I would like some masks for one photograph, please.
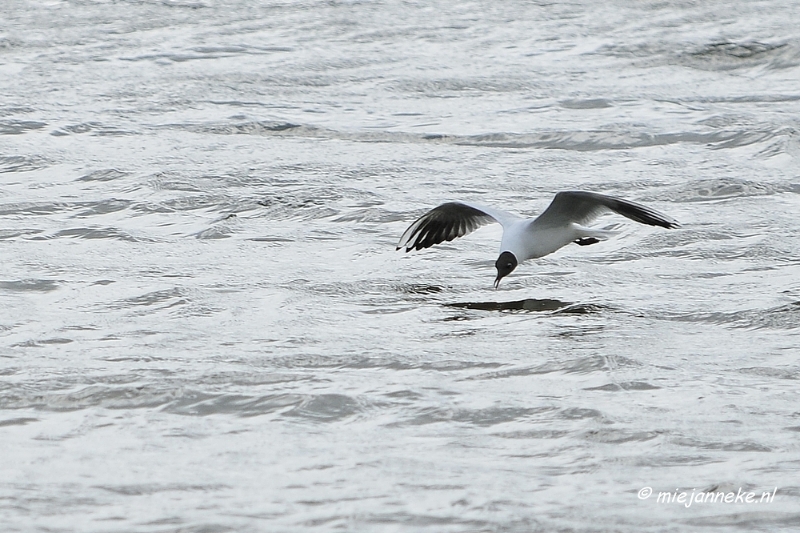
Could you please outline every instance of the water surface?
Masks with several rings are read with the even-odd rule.
[[[800,341],[799,164],[800,19],[794,2],[497,3],[168,1],[5,1],[0,12],[0,312],[0,499],[5,531],[192,532],[241,531],[790,531],[800,519],[798,386]],[[396,240],[413,219],[444,200],[466,199],[534,215],[562,189],[593,190],[645,203],[681,221],[682,229],[668,231],[609,216],[597,222],[621,234],[591,247],[572,246],[520,268],[492,289],[500,228],[487,227],[468,237],[418,254],[395,253]],[[773,491],[772,503],[657,504],[659,491]]]

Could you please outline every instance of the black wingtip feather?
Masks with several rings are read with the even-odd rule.
[[[403,248],[407,251],[424,249],[446,241],[451,241],[473,231],[484,224],[495,221],[493,217],[477,208],[458,202],[448,202],[433,209],[415,221],[404,233],[396,250]]]
[[[646,206],[618,198],[612,198],[613,202],[607,205],[616,212],[635,221],[643,224],[661,227],[668,229],[673,229],[681,226],[678,222]]]

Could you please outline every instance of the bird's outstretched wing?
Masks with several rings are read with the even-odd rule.
[[[566,191],[557,193],[548,208],[532,223],[540,228],[565,226],[570,223],[585,224],[589,223],[604,212],[613,211],[630,219],[643,224],[658,226],[670,229],[680,227],[679,223],[670,217],[643,205],[618,198],[597,193],[578,191]]]
[[[483,225],[496,222],[505,224],[519,217],[500,210],[462,202],[447,202],[429,211],[414,222],[402,235],[397,245],[397,250],[403,249],[407,252],[413,249],[418,250],[460,237],[467,235]]]

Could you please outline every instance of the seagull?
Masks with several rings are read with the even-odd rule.
[[[670,217],[644,205],[608,195],[583,191],[563,191],[557,193],[548,208],[536,218],[524,218],[512,213],[470,202],[458,201],[447,202],[429,211],[411,224],[401,236],[396,249],[406,251],[419,250],[466,235],[484,225],[497,222],[503,226],[500,254],[495,264],[497,276],[493,285],[498,289],[500,281],[524,261],[545,256],[571,243],[583,246],[594,244],[616,232],[584,226],[604,213],[611,211],[640,223],[671,229],[680,227],[679,223]]]

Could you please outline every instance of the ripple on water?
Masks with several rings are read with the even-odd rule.
[[[706,455],[688,454],[689,455],[669,454],[662,455],[658,454],[645,454],[631,459],[630,463],[637,466],[654,467],[696,466],[723,462],[723,459]]]
[[[51,238],[67,238],[90,239],[109,239],[133,242],[139,242],[141,239],[135,237],[119,229],[111,227],[78,227],[76,228],[71,228],[59,231],[48,237],[38,237],[34,240],[41,240]]]
[[[611,368],[632,367],[639,367],[639,363],[625,357],[616,357],[610,358],[606,356],[590,356],[590,357],[556,360],[533,366],[520,367],[489,372],[463,378],[465,380],[503,379],[522,376],[546,374],[557,372],[576,374],[586,374],[598,371],[607,370]]]
[[[657,438],[661,433],[657,431],[633,431],[621,429],[606,428],[588,431],[583,434],[583,438],[590,441],[613,444],[620,444],[628,442],[645,442]]]
[[[30,228],[18,228],[16,229],[0,229],[0,240],[9,240],[14,239],[18,237],[23,237],[35,235],[42,233],[43,230]]]
[[[800,380],[800,368],[782,368],[760,367],[749,367],[740,369],[739,371],[746,374],[761,376],[768,378],[773,378],[789,380]]]
[[[779,513],[773,512],[752,512],[748,513],[734,513],[726,515],[721,515],[688,518],[684,521],[688,525],[696,525],[703,528],[712,527],[729,528],[734,527],[738,530],[746,531],[769,530],[779,531],[784,529],[788,531],[795,529],[800,520],[800,513],[792,512]],[[761,490],[755,490],[756,494],[760,494]],[[731,491],[735,494],[736,490]]]
[[[192,297],[192,292],[178,286],[170,289],[149,292],[139,296],[130,297],[107,304],[104,308],[126,311],[130,316],[146,316],[155,314],[166,313],[175,318],[200,317],[208,317],[223,311],[224,307],[207,304],[203,301]]]
[[[0,120],[0,135],[18,135],[44,128],[47,124],[43,122],[23,120]]]
[[[313,137],[355,142],[413,143],[518,149],[531,148],[587,152],[611,150],[623,150],[679,144],[695,144],[714,149],[724,149],[745,146],[769,140],[785,133],[768,126],[763,129],[746,128],[716,129],[709,131],[689,131],[664,133],[634,131],[629,128],[609,129],[553,130],[523,133],[499,132],[471,135],[416,133],[385,131],[341,131],[334,129],[299,124],[283,125],[264,124],[259,122],[211,124],[179,128],[218,134],[243,134],[288,137]]]
[[[468,361],[449,359],[434,361],[421,361],[414,358],[403,359],[396,355],[378,355],[374,356],[325,354],[316,355],[305,353],[299,353],[291,356],[270,358],[270,364],[279,368],[294,369],[321,369],[330,368],[355,369],[421,370],[430,370],[440,372],[449,372],[473,369],[496,368],[503,365],[492,362]],[[303,342],[304,346],[311,343]]]
[[[789,192],[800,193],[800,184],[782,183],[767,183],[735,178],[714,178],[697,180],[688,184],[673,188],[671,192],[662,193],[659,198],[663,200],[675,202],[692,202],[715,201],[736,198],[771,195]]]
[[[139,382],[127,383],[98,383],[87,385],[78,385],[66,383],[51,383],[46,390],[41,388],[35,390],[19,388],[5,391],[0,401],[0,406],[6,409],[35,409],[49,411],[74,411],[99,407],[107,409],[159,409],[169,413],[194,416],[225,414],[246,417],[278,413],[294,416],[331,420],[351,415],[362,408],[359,402],[346,396],[325,394],[317,395],[282,393],[255,395],[211,392],[161,381],[156,383]],[[295,380],[295,376],[285,376],[271,381],[275,383]],[[106,381],[114,381],[112,376]],[[57,390],[66,388],[72,390]]]
[[[717,450],[729,452],[770,452],[773,450],[769,446],[749,441],[713,441],[684,437],[672,439],[672,443],[682,446],[694,448],[701,450]]]
[[[0,290],[4,290],[14,292],[50,292],[59,288],[59,283],[57,280],[41,279],[23,279],[25,280],[0,281]]]
[[[110,492],[126,496],[135,496],[150,495],[165,492],[189,492],[194,491],[205,492],[230,488],[226,485],[220,484],[196,485],[177,483],[147,483],[143,484],[96,485],[96,488]],[[203,527],[202,531],[207,530]],[[227,529],[223,529],[219,531],[224,531]]]
[[[406,213],[387,210],[379,207],[366,207],[364,208],[350,209],[345,213],[335,218],[333,222],[353,222],[379,224],[383,224],[407,220],[408,217]],[[377,230],[369,228],[361,228],[358,230],[372,232],[379,231],[383,232],[383,229]]]
[[[682,322],[695,322],[716,324],[736,328],[765,329],[795,329],[800,327],[800,301],[765,309],[753,309],[729,312],[694,313],[661,317]]]
[[[8,426],[23,425],[30,423],[39,421],[39,418],[23,417],[19,417],[17,418],[13,418],[2,420],[0,420],[0,427]]]
[[[363,410],[364,406],[357,400],[346,395],[338,394],[321,394],[305,396],[302,401],[291,409],[284,412],[282,416],[302,418],[317,422],[331,422],[344,419],[357,413]]]
[[[415,426],[446,422],[454,422],[483,427],[487,427],[533,417],[552,411],[551,407],[526,408],[522,407],[496,407],[476,409],[466,409],[429,407],[416,410],[417,414],[404,420],[391,424],[395,426],[403,426],[408,425]]]
[[[342,212],[338,203],[346,197],[333,187],[320,188],[308,189],[294,192],[288,191],[280,193],[274,193],[263,197],[257,203],[265,208],[262,212],[267,218],[280,220],[287,219],[309,220],[326,218],[338,215]]]
[[[51,135],[57,136],[63,136],[89,133],[95,136],[112,136],[135,135],[136,132],[124,129],[116,126],[103,124],[98,122],[88,122],[64,126],[52,132]]]
[[[182,391],[177,397],[163,404],[163,410],[170,413],[194,416],[206,416],[220,414],[226,414],[243,417],[248,417],[264,415],[280,412],[293,408],[303,403],[306,399],[305,395],[287,393],[283,394],[271,394],[259,396],[211,393],[187,389]]]
[[[30,390],[18,388],[13,391],[7,391],[0,401],[0,405],[9,409],[35,409],[51,411],[74,411],[93,407],[116,408],[121,409],[134,408],[157,407],[169,401],[175,391],[156,389],[150,386],[112,385],[96,385],[80,386],[70,391],[60,391],[52,389],[68,387],[68,384],[51,384],[51,390]]]
[[[74,204],[74,207],[83,209],[74,215],[73,218],[83,218],[98,215],[103,215],[122,211],[128,208],[132,203],[131,201],[122,199],[113,198],[95,202],[82,202]]]
[[[115,304],[114,308],[128,308],[134,306],[149,306],[160,305],[168,302],[170,306],[185,303],[185,291],[178,287],[175,288],[149,292],[139,296],[124,299]]]
[[[622,391],[630,391],[653,390],[659,389],[662,387],[655,386],[645,382],[637,381],[633,381],[629,382],[610,383],[605,385],[594,387],[584,388],[584,390],[591,390],[615,392]]]
[[[502,432],[494,433],[494,435],[501,438],[514,439],[559,439],[570,435],[572,431],[560,430],[546,430],[532,430],[520,431]]]
[[[764,65],[770,68],[789,68],[800,64],[800,53],[794,44],[786,43],[766,43],[755,41],[744,41],[740,42],[728,41],[717,41],[709,43],[679,54],[678,58],[681,63],[693,68],[716,71],[755,67]]]
[[[111,181],[132,175],[132,173],[118,170],[113,168],[111,169],[103,169],[94,171],[80,177],[75,181],[89,182],[100,181],[98,182]]]
[[[64,202],[22,202],[18,203],[11,203],[0,206],[0,216],[14,215],[27,216],[33,216],[44,215],[67,211],[72,208],[71,204]]]
[[[712,71],[724,71],[762,67],[773,69],[791,68],[800,64],[800,51],[795,44],[788,42],[767,43],[756,41],[738,41],[719,40],[696,45],[691,45],[687,48],[676,50],[672,43],[647,41],[635,44],[622,44],[606,45],[599,48],[597,53],[617,57],[632,58],[651,63],[677,64],[699,70]]]
[[[18,155],[8,156],[4,156],[0,155],[0,173],[28,172],[45,168],[48,166],[48,162],[44,158],[36,156],[22,156]]]
[[[594,419],[601,420],[606,418],[601,411],[590,408],[582,408],[574,407],[560,410],[558,413],[557,418],[568,420]]]
[[[423,284],[408,284],[404,283],[397,286],[398,290],[401,292],[409,294],[418,294],[422,295],[435,294],[442,292],[444,290],[444,286]]]
[[[0,117],[4,117],[22,114],[32,113],[36,110],[31,107],[19,105],[0,105]],[[5,38],[0,38],[0,49],[7,47],[6,45],[10,42]]]

